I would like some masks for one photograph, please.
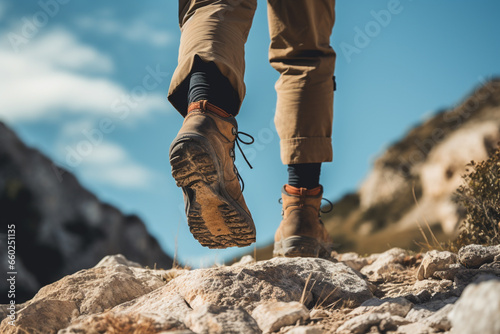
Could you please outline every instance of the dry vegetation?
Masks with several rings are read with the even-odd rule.
[[[464,184],[457,189],[456,197],[456,201],[462,205],[466,210],[466,214],[465,218],[461,224],[459,236],[456,241],[456,245],[458,248],[465,245],[475,243],[473,244],[493,245],[500,244],[499,226],[500,222],[500,147],[490,155],[490,158],[479,163],[472,161],[469,165],[468,169],[469,173],[463,176]]]

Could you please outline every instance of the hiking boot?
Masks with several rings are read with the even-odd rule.
[[[305,188],[298,188],[287,185],[282,188],[282,200],[283,208],[282,213],[283,219],[275,235],[275,239],[273,256],[298,257],[328,257],[332,246],[331,239],[322,222],[319,216],[323,190],[322,186],[309,190]]]
[[[171,145],[169,154],[172,173],[177,185],[183,190],[187,220],[192,234],[202,245],[211,248],[243,247],[255,242],[256,234],[254,223],[243,197],[240,186],[238,173],[234,163],[235,151],[235,142],[238,136],[237,123],[234,117],[228,114],[223,110],[205,101],[191,103],[188,113],[178,134]]]

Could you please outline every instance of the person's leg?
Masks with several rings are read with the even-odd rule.
[[[335,18],[335,0],[295,0],[292,5],[287,0],[268,0],[268,14],[271,39],[270,54],[270,63],[281,75],[276,85],[277,103],[275,122],[280,139],[281,158],[283,163],[288,165],[289,184],[284,186],[282,191],[284,216],[275,236],[275,256],[318,256],[320,248],[329,238],[318,216],[321,203],[322,188],[319,183],[321,163],[332,160],[331,134],[332,130],[335,52],[331,47],[329,41]]]
[[[250,213],[244,200],[238,178],[238,173],[234,165],[234,150],[238,132],[237,122],[234,116],[238,113],[245,91],[243,80],[244,68],[244,46],[256,6],[256,0],[190,0],[181,0],[179,4],[181,31],[181,41],[178,66],[172,78],[169,93],[169,99],[175,108],[185,117],[182,127],[171,145],[169,153],[173,176],[177,185],[183,189],[188,224],[193,235],[202,245],[212,248],[224,248],[234,246],[246,246],[255,241],[255,227]]]
[[[217,69],[229,82],[238,96],[238,110],[242,102],[245,94],[244,73],[245,68],[244,53],[244,48],[253,19],[257,4],[257,0],[179,0],[179,22],[181,30],[181,38],[178,59],[178,65],[172,77],[168,95],[168,99],[172,104],[182,115],[186,117],[188,106],[188,94],[191,74],[198,69],[204,71],[208,63],[214,63]]]

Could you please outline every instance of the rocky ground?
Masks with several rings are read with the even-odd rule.
[[[120,255],[107,256],[93,268],[81,270],[39,290],[34,298],[16,307],[14,327],[11,323],[9,305],[1,305],[0,312],[3,320],[0,325],[0,333],[57,333],[61,334],[92,333],[269,333],[274,332],[295,334],[342,333],[500,333],[500,246],[469,245],[461,249],[458,254],[435,250],[422,254],[410,254],[402,249],[396,248],[364,258],[354,253],[334,254],[331,259],[281,258],[256,262],[248,255],[234,265],[192,270],[179,268],[167,270],[144,268]]]

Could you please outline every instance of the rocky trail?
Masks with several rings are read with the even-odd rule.
[[[57,333],[61,334],[92,333],[269,333],[273,332],[294,334],[341,333],[500,333],[500,246],[468,245],[456,253],[433,250],[423,254],[410,254],[402,249],[394,248],[380,254],[362,257],[355,253],[333,254],[332,259],[294,258],[278,258],[256,262],[249,256],[230,266],[191,270],[178,268],[168,270],[144,268],[120,255],[106,256],[95,267],[78,271],[42,288],[31,300],[16,306],[14,326],[10,324],[12,313],[8,305],[1,305],[0,310],[3,320],[0,325],[0,333]]]

